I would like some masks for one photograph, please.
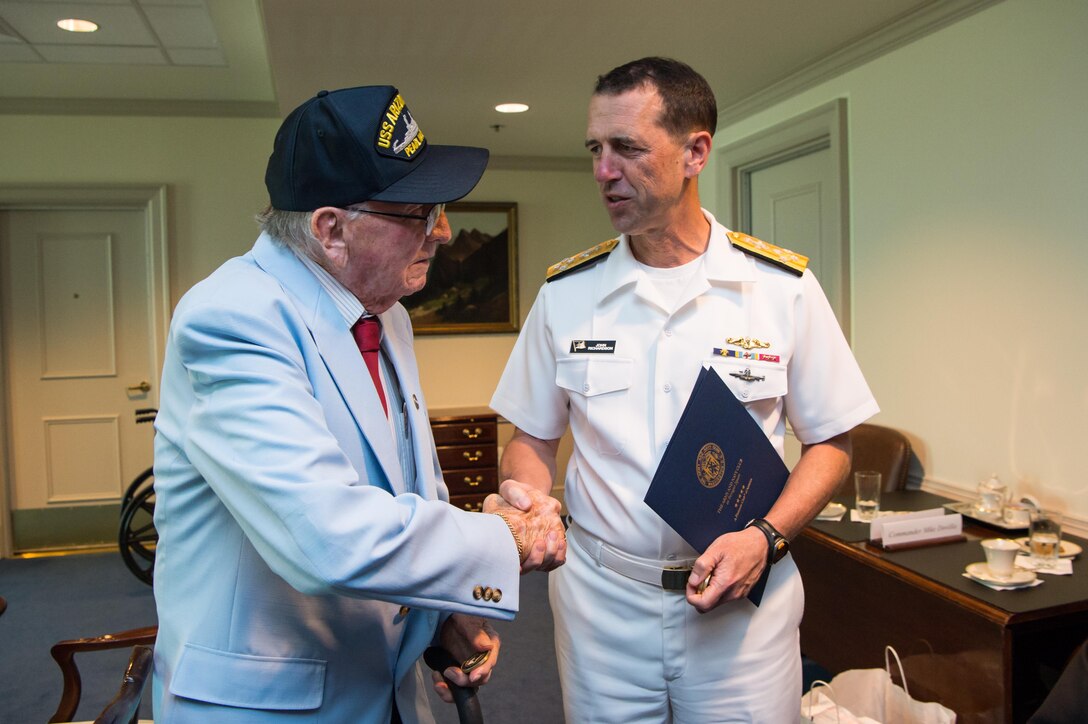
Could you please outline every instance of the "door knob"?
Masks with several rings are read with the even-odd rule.
[[[127,391],[134,393],[137,392],[144,394],[148,393],[151,389],[151,385],[146,381],[141,381],[138,385],[132,386],[127,387]]]

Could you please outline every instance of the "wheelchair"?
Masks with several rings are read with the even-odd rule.
[[[122,497],[118,541],[121,557],[127,568],[140,580],[149,585],[153,584],[155,553],[158,537],[154,524],[155,493],[153,468],[148,468],[135,478],[128,486]],[[147,408],[136,410],[136,423],[145,423],[154,421],[157,409]]]

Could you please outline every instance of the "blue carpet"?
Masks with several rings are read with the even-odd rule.
[[[0,618],[0,721],[4,724],[39,724],[48,720],[58,704],[62,685],[60,671],[48,651],[59,640],[94,636],[157,623],[151,588],[137,580],[125,567],[118,553],[94,553],[30,559],[0,559],[0,595],[7,599],[8,609]],[[76,719],[93,719],[118,688],[130,652],[120,650],[91,653],[77,659],[83,679],[84,696]],[[146,699],[140,714],[150,719],[150,696]]]
[[[127,570],[116,552],[29,559],[0,559],[0,595],[8,600],[8,611],[0,617],[0,724],[41,724],[54,712],[62,688],[59,670],[49,655],[50,647],[59,640],[84,637],[155,624],[157,620],[151,588],[140,582]],[[486,722],[524,721],[533,724],[562,724],[562,704],[552,638],[553,620],[547,598],[547,577],[541,573],[522,576],[521,609],[516,622],[494,622],[502,640],[501,664],[486,687],[481,688],[479,695]],[[91,653],[81,665],[85,696],[76,718],[92,719],[116,690],[129,653],[125,650]],[[455,709],[430,693],[437,724],[458,724]],[[805,690],[814,678],[830,679],[830,675],[812,660],[803,659]],[[150,718],[150,699],[146,695],[140,716]]]

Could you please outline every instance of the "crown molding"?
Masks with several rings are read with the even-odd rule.
[[[278,106],[274,101],[210,101],[154,99],[43,98],[12,97],[0,99],[0,114],[7,115],[115,116],[231,117],[250,118],[280,118]]]
[[[934,0],[925,6],[890,21],[882,27],[860,40],[852,42],[764,88],[734,103],[719,109],[718,128],[721,129],[834,77],[865,64],[890,52],[998,3],[1003,0]]]
[[[488,169],[493,170],[536,171],[587,172],[592,171],[592,163],[589,157],[556,157],[505,155],[492,155],[489,160]]]

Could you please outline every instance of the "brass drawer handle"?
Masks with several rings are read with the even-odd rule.
[[[470,439],[474,439],[479,438],[483,431],[480,427],[476,427],[475,429],[471,431],[467,428],[462,429],[462,433],[466,438]]]
[[[462,506],[466,511],[473,512],[482,512],[482,503],[467,503]]]
[[[480,460],[484,455],[483,451],[477,450],[474,454],[467,451],[463,452],[463,457],[470,462],[475,462]]]
[[[470,487],[477,487],[481,485],[483,481],[483,475],[477,475],[474,481],[470,476],[464,476],[463,482]]]

